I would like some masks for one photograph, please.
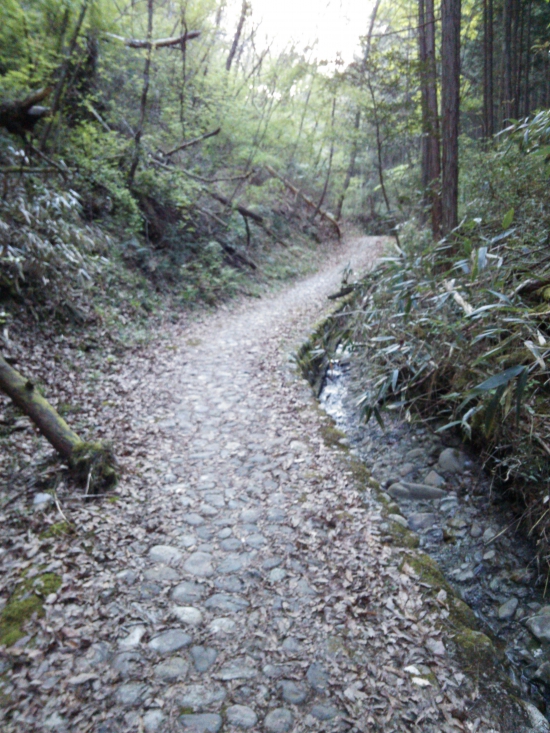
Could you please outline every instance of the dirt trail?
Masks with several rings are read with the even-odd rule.
[[[118,502],[70,509],[78,534],[68,557],[48,559],[47,570],[63,575],[62,589],[49,596],[33,653],[20,646],[11,652],[8,692],[12,698],[2,730],[96,731],[100,733],[135,731],[341,731],[423,732],[504,730],[473,715],[464,723],[464,711],[473,689],[449,659],[438,626],[447,606],[425,598],[411,568],[402,567],[403,550],[381,543],[378,511],[368,508],[341,453],[322,442],[323,422],[303,382],[293,375],[287,356],[327,307],[326,295],[338,288],[342,269],[350,261],[356,273],[370,266],[381,249],[381,239],[362,237],[343,246],[320,273],[273,296],[221,311],[171,335],[170,343],[151,360],[138,362],[126,399],[117,406],[119,420],[127,425],[128,467]],[[36,564],[46,550],[40,543],[31,557]]]

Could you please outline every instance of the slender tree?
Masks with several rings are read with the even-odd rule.
[[[442,126],[442,232],[444,236],[458,225],[458,172],[459,168],[458,151],[460,84],[460,36],[461,0],[441,0],[441,18],[442,40],[441,50]]]

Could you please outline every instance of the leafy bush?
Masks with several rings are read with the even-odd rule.
[[[348,341],[364,363],[362,403],[366,417],[383,421],[382,410],[403,408],[421,416],[441,432],[457,427],[480,448],[499,478],[521,490],[529,519],[540,534],[545,555],[550,557],[546,532],[550,532],[550,519],[546,512],[550,488],[550,373],[546,362],[550,355],[550,258],[548,248],[550,213],[547,209],[547,165],[545,145],[548,116],[513,126],[495,150],[487,152],[471,144],[464,153],[466,173],[462,180],[463,221],[453,234],[434,246],[428,233],[411,223],[401,231],[402,248],[388,253],[377,270],[359,284],[356,300],[348,307],[361,315],[350,315],[352,327]]]

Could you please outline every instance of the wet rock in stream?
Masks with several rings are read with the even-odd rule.
[[[389,524],[403,532],[409,530],[417,534],[419,547],[436,560],[447,580],[476,614],[481,629],[490,635],[509,663],[508,672],[525,697],[550,716],[550,606],[544,606],[544,577],[539,577],[533,545],[517,531],[517,518],[502,498],[492,493],[489,479],[461,445],[447,445],[420,425],[408,424],[395,416],[385,417],[385,432],[374,420],[364,425],[357,404],[353,378],[335,362],[320,398],[321,404],[347,438],[351,454],[361,459],[384,490],[388,514],[381,527],[390,543],[401,536]],[[534,729],[543,731],[539,720]],[[531,709],[532,721],[537,716]]]

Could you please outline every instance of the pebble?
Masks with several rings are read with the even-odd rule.
[[[33,505],[36,510],[41,510],[46,509],[50,505],[54,503],[53,495],[44,492],[40,492],[35,494],[33,498]]]
[[[256,677],[258,673],[256,669],[242,662],[235,661],[222,666],[220,670],[215,674],[215,678],[225,681],[244,679],[252,679]]]
[[[201,584],[191,581],[184,581],[174,588],[172,592],[172,597],[175,602],[183,604],[198,601],[200,601],[206,592],[206,587]]]
[[[218,654],[217,650],[211,647],[201,646],[193,646],[191,649],[191,654],[194,665],[197,671],[202,673],[207,671],[216,661]]]
[[[340,711],[336,707],[329,705],[317,704],[312,707],[311,711],[311,715],[317,719],[323,721],[328,721],[333,719],[339,715],[341,715]]]
[[[301,704],[305,702],[307,698],[307,692],[304,687],[291,680],[284,680],[279,685],[282,693],[282,697],[285,702],[292,704]]]
[[[119,648],[126,650],[134,649],[140,645],[142,639],[146,632],[146,627],[142,625],[136,625],[125,638],[121,639],[118,643]]]
[[[143,716],[143,725],[146,733],[155,733],[159,729],[163,722],[165,718],[164,714],[159,710],[148,710]]]
[[[268,713],[264,721],[264,728],[271,733],[286,733],[291,730],[293,723],[293,717],[290,710],[283,708],[277,708]]]
[[[307,672],[306,677],[309,683],[316,692],[322,692],[328,687],[328,676],[326,670],[317,662],[313,662],[310,666]]]
[[[142,702],[146,697],[150,689],[146,685],[139,683],[131,682],[120,686],[117,690],[115,696],[117,702],[125,707],[132,707]]]
[[[246,599],[240,596],[219,593],[211,596],[204,603],[205,608],[215,610],[226,612],[236,612],[246,609],[250,604]]]
[[[189,669],[189,665],[187,661],[180,657],[172,657],[172,658],[156,666],[154,669],[155,676],[162,681],[182,681],[187,676]]]
[[[467,456],[454,448],[446,448],[439,454],[438,464],[443,472],[454,474],[463,472],[467,461]]]
[[[179,717],[179,721],[184,729],[192,730],[192,733],[216,733],[220,730],[223,721],[220,715],[211,713],[207,713],[203,714],[184,714]]]
[[[508,620],[512,618],[516,612],[519,602],[517,598],[513,597],[504,603],[498,608],[497,615],[500,620]]]
[[[191,574],[202,577],[208,577],[213,575],[214,571],[212,565],[212,560],[213,558],[211,554],[206,552],[197,551],[188,558],[184,564],[184,569]]]
[[[476,539],[482,536],[483,532],[481,525],[476,522],[474,522],[471,527],[470,530],[470,534],[472,538]]]
[[[445,479],[441,476],[435,471],[431,470],[427,475],[424,480],[424,484],[438,488],[442,488],[445,484]]]
[[[215,704],[223,702],[226,696],[225,690],[221,686],[211,687],[203,685],[196,684],[186,686],[181,694],[177,698],[179,706],[183,708],[189,708],[198,711]]]
[[[220,617],[212,620],[208,627],[208,629],[211,633],[216,635],[221,634],[226,634],[228,635],[234,633],[236,630],[237,626],[236,622],[232,619],[228,617]]]
[[[151,649],[161,654],[171,653],[191,644],[192,640],[191,636],[179,629],[173,629],[165,631],[152,639],[151,640],[148,645]]]
[[[249,707],[241,705],[234,705],[226,708],[226,715],[228,723],[235,726],[246,729],[253,727],[257,722],[257,714]]]
[[[173,568],[163,565],[159,565],[148,569],[144,572],[144,578],[148,581],[175,582],[179,580],[179,575]]]
[[[400,514],[396,514],[392,513],[393,514],[388,514],[388,519],[397,523],[404,527],[408,527],[408,523],[406,518]]]
[[[149,556],[152,561],[166,564],[166,565],[178,563],[183,557],[182,552],[176,548],[168,545],[155,545],[149,551]]]
[[[200,625],[203,621],[203,613],[198,609],[191,606],[182,606],[174,605],[171,610],[172,615],[176,617],[181,622],[188,625],[195,626]]]
[[[526,626],[533,635],[540,641],[546,641],[550,642],[550,613],[540,613],[539,615],[533,616],[527,619],[525,623]]]
[[[412,530],[417,532],[426,529],[430,528],[435,523],[437,518],[435,514],[428,512],[421,512],[419,513],[415,513],[410,515],[408,519],[408,527]]]

